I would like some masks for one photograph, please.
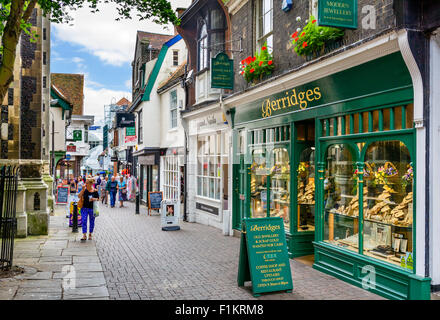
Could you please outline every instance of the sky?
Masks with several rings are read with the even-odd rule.
[[[69,24],[51,24],[51,73],[75,73],[84,74],[85,79],[84,90],[84,114],[93,115],[98,119],[104,117],[104,105],[116,102],[123,97],[131,101],[131,63],[133,59],[137,30],[167,34],[174,34],[174,29],[172,25],[162,26],[146,20],[140,21],[136,19],[115,21],[117,14],[115,7],[111,2],[100,6],[100,11],[96,13],[90,13],[89,9],[85,8],[72,12],[71,16],[75,19]],[[187,8],[192,0],[170,0],[173,9],[180,7]]]

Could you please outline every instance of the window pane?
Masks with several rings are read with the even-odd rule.
[[[267,199],[266,192],[268,171],[266,167],[266,158],[265,149],[257,149],[252,152],[251,179],[251,217],[257,218],[262,217],[266,217],[267,205]]]
[[[224,19],[223,13],[221,9],[215,9],[211,11],[211,29],[222,29],[224,26]]]
[[[202,190],[202,186],[203,182],[201,177],[198,177],[197,180],[197,194],[202,196],[203,195]]]
[[[358,225],[359,207],[356,178],[354,178],[355,164],[353,152],[350,146],[343,144],[329,146],[327,157],[327,163],[324,184],[324,209],[325,213],[324,220],[324,241],[358,252]]]
[[[208,197],[209,197],[209,178],[203,178],[203,196]]]
[[[401,266],[401,261],[403,257],[403,267],[412,271],[412,264],[409,269],[405,259],[413,252],[412,234],[413,214],[413,170],[408,149],[401,141],[382,141],[373,143],[368,147],[365,158],[364,180],[365,184],[364,191],[364,254]]]
[[[282,217],[284,222],[285,229],[288,231],[290,228],[289,224],[290,218],[290,169],[288,149],[284,148],[277,148],[273,150],[272,157],[273,166],[270,171],[271,171],[271,204],[270,217]]]
[[[314,148],[310,148],[304,149],[300,156],[300,161],[297,170],[297,187],[298,219],[298,231],[315,231],[315,181],[314,177],[315,165],[314,159],[315,155]]]

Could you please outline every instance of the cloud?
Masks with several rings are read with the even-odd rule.
[[[127,89],[132,90],[132,79],[129,79],[124,82],[126,83],[124,83]]]
[[[173,34],[173,28],[171,25],[165,26],[161,26],[149,21],[139,21],[135,18],[128,20],[114,21],[118,17],[115,4],[108,3],[99,7],[100,11],[96,13],[91,13],[89,8],[82,8],[70,13],[74,20],[72,24],[53,24],[54,37],[56,38],[55,42],[60,46],[60,41],[68,42],[75,45],[79,45],[89,53],[96,56],[105,63],[116,66],[121,66],[126,63],[130,63],[133,59],[136,36],[136,31],[139,30],[167,34]],[[191,0],[171,0],[173,8],[180,7],[188,7]]]
[[[84,90],[84,115],[93,115],[98,118],[104,118],[104,105],[108,105],[113,102],[118,101],[124,97],[131,101],[131,94],[127,91],[122,91],[112,90],[104,88],[92,88],[86,83]]]

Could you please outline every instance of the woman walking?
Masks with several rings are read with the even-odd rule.
[[[99,201],[99,196],[97,191],[93,188],[94,180],[92,179],[86,179],[86,185],[80,193],[79,197],[83,199],[83,203],[81,211],[81,216],[83,236],[81,242],[87,240],[87,222],[89,218],[90,223],[89,230],[89,235],[88,239],[92,241],[92,234],[94,229],[94,225],[95,219],[93,209],[93,201]]]
[[[120,204],[120,208],[124,207],[122,202],[127,200],[127,187],[126,180],[125,182],[123,176],[121,176],[120,179],[119,183],[118,181],[119,198]]]

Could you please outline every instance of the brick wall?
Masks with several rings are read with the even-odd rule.
[[[309,12],[311,1],[306,0],[298,1],[293,1],[293,8],[288,12],[282,11],[280,1],[274,0],[273,17],[274,43],[273,53],[274,59],[275,69],[272,76],[280,75],[305,63],[306,59],[302,57],[298,57],[293,50],[293,46],[291,40],[291,34],[295,32],[297,28],[305,26],[305,21],[309,16]],[[380,34],[388,30],[394,28],[396,24],[393,7],[393,0],[358,0],[358,29],[354,30],[347,29],[343,41],[345,46]],[[234,52],[235,84],[235,92],[243,90],[249,86],[239,72],[240,61],[256,52],[255,25],[255,10],[256,0],[249,0],[238,12],[231,17],[232,31],[232,39],[236,39],[243,38],[242,43],[243,53]],[[370,29],[366,30],[362,28],[362,19],[367,15],[362,12],[362,8],[367,5],[373,5],[376,11],[376,29]],[[234,41],[234,50],[238,49],[239,43]],[[295,21],[298,16],[302,18],[301,22]]]

